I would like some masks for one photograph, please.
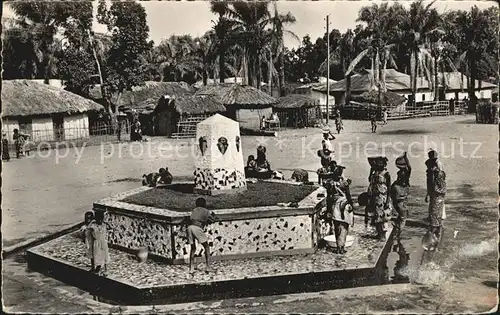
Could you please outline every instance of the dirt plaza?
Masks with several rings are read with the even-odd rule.
[[[354,197],[366,189],[369,170],[367,156],[385,153],[389,159],[389,171],[395,175],[394,159],[404,150],[408,150],[413,169],[411,181],[410,219],[424,220],[427,206],[424,202],[426,152],[430,147],[438,151],[445,166],[448,188],[445,245],[436,259],[440,280],[435,283],[405,287],[407,291],[389,290],[385,293],[383,287],[353,290],[352,299],[343,299],[340,309],[350,312],[384,311],[417,312],[490,311],[496,303],[496,282],[497,178],[497,125],[477,125],[473,116],[458,116],[392,121],[380,127],[375,135],[371,133],[369,121],[345,121],[345,131],[334,140],[336,160],[346,167],[345,175],[352,179]],[[2,196],[3,221],[2,230],[4,247],[45,236],[82,221],[84,212],[90,210],[94,201],[141,186],[141,175],[167,166],[176,180],[192,179],[193,162],[190,156],[192,142],[162,138],[151,138],[141,150],[136,144],[120,143],[36,152],[28,157],[3,164]],[[4,260],[4,304],[14,311],[34,311],[49,298],[58,301],[50,304],[53,311],[92,312],[109,312],[113,306],[71,298],[77,290],[35,273],[26,272],[21,258]],[[268,159],[274,169],[281,170],[288,179],[293,169],[301,168],[310,171],[311,180],[315,180],[314,172],[319,166],[318,158],[315,154],[320,145],[320,129],[281,130],[276,138],[242,137],[244,157],[254,153],[258,143],[267,146]],[[200,310],[214,312],[249,312],[304,311],[330,312],[337,298],[334,290],[321,295],[307,295],[285,298],[267,297],[212,304],[205,302],[197,306]],[[54,285],[68,294],[54,294],[50,288]],[[185,305],[186,309],[172,309],[168,312],[185,311],[194,306]],[[355,296],[363,297],[363,302],[355,300]]]

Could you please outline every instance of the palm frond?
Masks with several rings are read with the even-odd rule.
[[[351,74],[354,69],[365,56],[369,53],[371,48],[367,48],[369,49],[366,49],[356,56],[352,62],[350,64],[345,74],[347,76]]]

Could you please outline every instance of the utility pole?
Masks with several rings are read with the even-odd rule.
[[[330,89],[330,81],[329,83],[330,77],[330,50],[329,29],[329,15],[327,15],[326,18],[326,24],[327,44],[327,80],[326,87],[327,91],[326,108],[326,122],[327,126],[329,122],[329,99],[330,93],[329,95]]]

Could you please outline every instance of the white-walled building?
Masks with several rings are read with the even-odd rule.
[[[468,96],[467,87],[467,77],[461,73],[455,72],[444,73],[445,86],[443,90],[443,74],[439,74],[439,87],[438,91],[440,100],[449,100],[451,99],[460,100]],[[387,90],[393,92],[400,94],[410,101],[412,94],[411,79],[409,75],[397,71],[393,69],[386,69],[386,82]],[[364,70],[359,73],[351,76],[351,83],[350,87],[352,95],[360,94],[372,89],[373,83],[371,70]],[[415,96],[417,102],[434,101],[434,92],[429,87],[429,82],[423,78],[417,78],[417,92]],[[346,79],[342,80],[330,85],[330,95],[334,97],[336,105],[340,105],[345,104],[345,93],[347,88]],[[479,98],[491,99],[493,93],[497,87],[493,84],[487,82],[476,80],[475,86],[476,92],[476,96]],[[326,96],[326,83],[312,88],[313,91],[317,91]]]
[[[23,133],[30,135],[32,141],[36,142],[45,141],[62,141],[89,138],[89,120],[87,112],[100,110],[102,106],[88,99],[56,87],[29,80],[4,80],[2,86],[2,132],[6,133],[11,142],[14,129],[18,129]]]

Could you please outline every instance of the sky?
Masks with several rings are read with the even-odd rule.
[[[149,37],[157,44],[172,35],[190,35],[194,37],[201,36],[212,27],[217,16],[211,13],[209,1],[141,1],[147,13],[147,20],[150,30]],[[338,29],[342,32],[357,25],[356,20],[360,8],[375,3],[381,3],[381,1],[277,1],[278,11],[285,13],[289,11],[296,17],[296,23],[286,28],[301,38],[309,34],[313,42],[326,31],[325,15],[330,14],[330,29]],[[480,1],[438,0],[433,6],[440,12],[445,12],[451,10],[468,10],[474,5],[482,9],[496,5],[496,1]],[[285,45],[290,48],[299,46],[300,42],[288,36],[285,40]],[[93,27],[95,31],[106,33],[106,27],[95,22]],[[4,17],[10,17],[14,14],[4,3]],[[408,8],[412,1],[398,1]],[[96,12],[98,2],[94,2],[94,7]]]

